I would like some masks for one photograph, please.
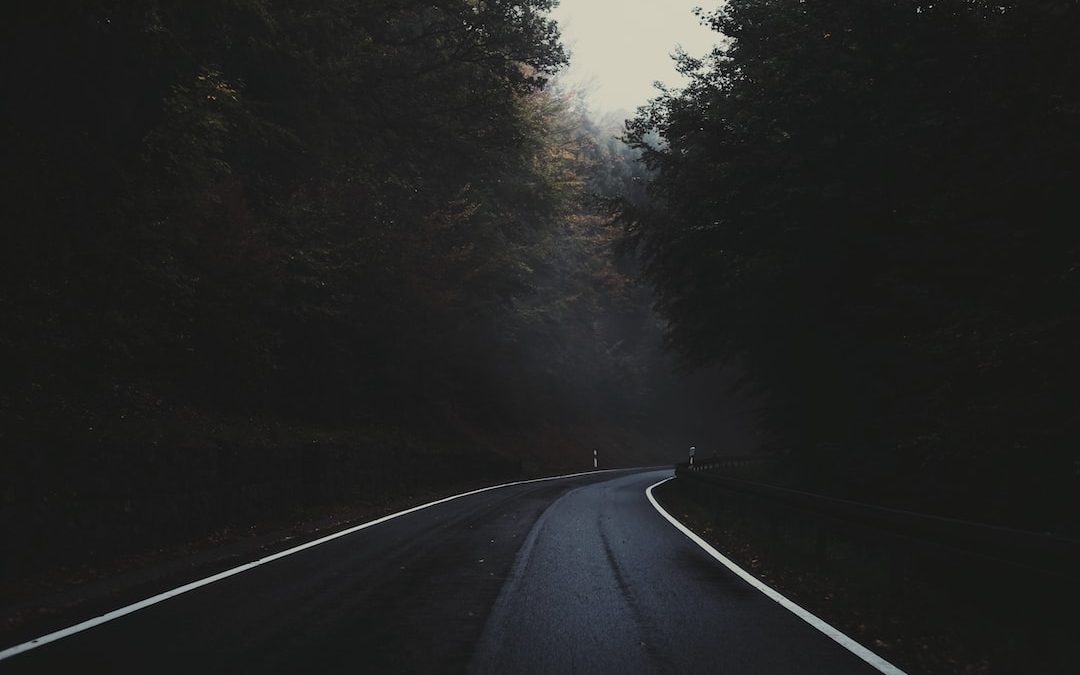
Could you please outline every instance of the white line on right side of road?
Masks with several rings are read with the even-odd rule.
[[[0,661],[90,629],[196,589],[255,568],[268,563],[390,520],[457,499],[493,490],[520,485],[625,470],[621,469],[609,469],[518,481],[487,487],[448,497],[400,511],[323,537],[184,585],[82,622],[0,651]]]
[[[882,673],[889,675],[907,675],[903,671],[820,618],[790,600],[757,578],[723,555],[700,537],[677,520],[660,505],[653,495],[653,489],[666,482],[675,479],[671,477],[652,484],[646,491],[646,496],[656,510],[675,527],[715,559],[756,589]]]

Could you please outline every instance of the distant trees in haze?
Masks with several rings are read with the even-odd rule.
[[[846,493],[969,515],[1021,520],[1036,512],[1045,526],[1076,527],[1080,429],[1076,420],[1080,327],[1080,208],[1075,196],[1080,158],[1080,62],[1073,56],[1080,33],[1080,5],[1071,0],[1009,2],[881,0],[858,3],[791,0],[732,0],[702,18],[717,32],[719,46],[701,61],[683,55],[677,65],[691,77],[688,87],[661,95],[630,122],[628,137],[655,172],[652,205],[622,211],[659,293],[659,308],[670,324],[669,343],[691,364],[743,355],[752,380],[769,395],[768,425],[786,452],[784,465],[807,482],[843,487]]]

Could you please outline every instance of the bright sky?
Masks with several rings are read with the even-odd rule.
[[[717,0],[562,0],[552,15],[560,24],[564,43],[571,52],[571,65],[559,77],[564,85],[586,89],[588,102],[596,116],[621,110],[632,112],[657,93],[651,83],[661,81],[670,86],[681,86],[683,79],[675,71],[670,55],[679,46],[693,56],[703,56],[719,38],[717,34],[702,26],[691,12],[698,5],[710,10],[719,4]]]

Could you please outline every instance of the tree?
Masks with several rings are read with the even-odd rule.
[[[629,124],[628,137],[656,173],[650,189],[659,206],[622,211],[659,293],[659,307],[670,323],[669,343],[691,363],[744,354],[759,387],[770,394],[770,425],[790,450],[788,469],[851,494],[976,514],[1000,494],[1026,493],[1036,481],[1053,485],[1037,511],[1046,519],[1076,490],[1068,475],[1077,428],[1059,404],[1077,373],[1077,359],[1062,347],[1076,338],[1076,208],[1067,188],[1078,154],[1077,63],[1061,57],[1077,34],[1078,8],[1075,2],[1008,3],[879,1],[854,4],[790,0],[735,0],[702,18],[724,36],[703,62],[682,57],[678,66],[693,77],[686,89],[665,94]]]

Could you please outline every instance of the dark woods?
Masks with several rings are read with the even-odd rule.
[[[3,106],[2,387],[3,495],[7,525],[33,531],[56,527],[134,534],[170,520],[182,528],[222,519],[221,508],[248,515],[341,496],[356,488],[406,491],[387,475],[424,471],[420,484],[499,473],[590,464],[595,442],[613,448],[608,461],[636,462],[643,456],[633,430],[643,414],[644,373],[655,366],[658,329],[643,291],[631,284],[632,266],[611,256],[614,235],[591,205],[594,197],[640,194],[641,171],[616,134],[589,123],[573,100],[547,91],[544,83],[566,60],[545,0],[521,2],[192,1],[19,3],[3,10]]]
[[[4,266],[22,295],[14,305],[40,311],[12,322],[37,338],[42,358],[65,360],[47,371],[125,393],[146,386],[159,395],[207,402],[244,415],[269,408],[302,417],[332,419],[359,414],[377,398],[424,399],[426,385],[442,376],[426,370],[447,357],[458,332],[498,318],[503,305],[524,288],[523,262],[548,233],[563,196],[548,188],[558,179],[542,160],[547,121],[535,92],[564,59],[554,27],[536,15],[536,5],[519,15],[495,5],[452,2],[411,6],[396,2],[73,3],[65,13],[52,7],[9,28],[6,80],[12,93],[5,126],[18,160],[9,163],[6,223],[18,223]]]
[[[873,501],[1036,528],[1075,530],[1080,496],[1076,402],[1080,231],[1075,190],[1080,149],[1080,11],[1076,1],[734,0],[705,18],[721,45],[706,60],[679,59],[691,85],[659,96],[622,130],[590,122],[572,98],[545,85],[566,60],[548,0],[97,1],[12,4],[1,12],[3,244],[0,248],[0,496],[3,527],[16,535],[59,528],[94,541],[171,524],[192,529],[379,489],[390,495],[456,480],[589,465],[595,446],[619,463],[666,462],[690,442],[705,452],[734,450],[722,430],[751,417],[722,403],[729,378],[704,369],[690,385],[669,377],[650,291],[635,284],[639,262],[612,254],[619,234],[599,206],[616,202],[668,326],[668,343],[691,367],[732,359],[754,389],[778,464],[773,479]],[[634,150],[612,139],[624,131]]]
[[[702,18],[728,39],[701,63],[684,57],[679,65],[694,77],[688,89],[661,96],[631,122],[629,138],[656,172],[653,208],[623,210],[660,294],[659,307],[670,322],[669,343],[692,364],[743,355],[753,382],[770,397],[766,419],[787,480],[864,499],[1028,527],[1076,531],[1080,474],[1077,379],[1080,374],[1080,210],[1076,192],[1080,175],[1080,5],[1073,0],[1025,0],[1021,2],[874,0],[864,2],[734,0]],[[657,131],[664,145],[647,141]]]

